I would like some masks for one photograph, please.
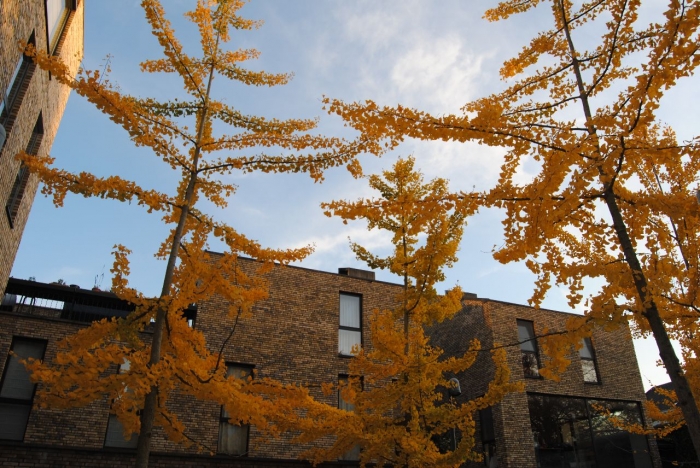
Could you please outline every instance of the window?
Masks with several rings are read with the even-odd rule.
[[[110,414],[108,421],[104,447],[129,448],[136,448],[138,443],[138,434],[133,432],[127,440],[123,425],[117,418],[115,414]],[[119,366],[118,373],[125,373],[129,371],[130,367],[130,361],[125,360],[123,364]],[[130,391],[128,387],[125,387],[123,391],[128,392]]]
[[[347,375],[340,375],[338,378],[338,408],[347,411],[354,411],[355,405],[343,399],[341,388],[346,387],[352,383]],[[356,445],[349,450],[338,459],[342,460],[357,461],[360,457],[360,451],[361,449],[359,445]]]
[[[6,205],[6,212],[10,226],[13,227],[20,208],[22,199],[29,179],[30,173],[26,166],[22,163],[16,177]],[[36,155],[41,145],[43,138],[43,123],[41,114],[40,114],[35,125],[33,132],[25,151],[28,154]]]
[[[55,55],[59,53],[59,47],[64,31],[68,25],[72,13],[76,8],[76,2],[73,0],[45,0],[46,15],[48,52]]]
[[[492,408],[490,407],[479,410],[479,418],[481,429],[481,435],[483,452],[482,454],[485,466],[489,467],[497,463],[495,451],[496,452],[494,423],[493,418]]]
[[[586,383],[599,383],[599,376],[593,347],[590,338],[584,338],[582,341],[582,347],[579,351],[581,362],[584,381]]]
[[[530,378],[539,378],[539,362],[538,358],[537,345],[535,337],[533,322],[522,320],[517,320],[518,336],[520,344],[524,376]]]
[[[31,382],[29,374],[20,360],[30,358],[43,359],[47,341],[14,337],[11,346],[11,352],[6,361],[0,387],[0,439],[23,441],[33,401],[36,385]]]
[[[1,97],[2,103],[0,103],[0,126],[1,124],[9,136],[32,77],[35,69],[35,65],[31,59],[22,54],[19,59],[12,76],[9,87],[5,89]],[[33,32],[28,42],[35,45],[35,38]]]
[[[229,415],[222,405],[220,416],[220,425],[218,447],[218,453],[241,456],[247,455],[248,450],[249,428],[249,424],[236,424],[230,422]],[[235,378],[246,379],[252,375],[253,366],[237,364],[227,364],[227,376],[231,376]]]
[[[354,345],[361,346],[362,342],[361,327],[361,296],[348,294],[344,293],[340,293],[340,305],[339,342],[339,355],[351,356]]]
[[[640,408],[637,402],[606,400],[591,400],[580,398],[549,395],[528,394],[528,404],[537,460],[537,466],[555,468],[586,467],[609,468],[627,467],[634,468],[652,468],[646,436],[627,432],[616,427],[610,420],[608,413],[613,415],[625,424],[642,422]]]

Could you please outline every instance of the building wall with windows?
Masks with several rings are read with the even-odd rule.
[[[394,299],[401,289],[399,285],[374,280],[372,272],[344,269],[338,274],[295,267],[276,267],[268,274],[269,298],[256,304],[250,316],[239,320],[232,335],[235,319],[221,316],[229,306],[224,300],[215,298],[197,305],[194,326],[204,334],[211,349],[219,351],[224,343],[223,354],[230,376],[244,376],[255,370],[254,378],[269,377],[283,381],[309,384],[317,399],[350,410],[337,394],[324,397],[318,384],[346,379],[353,344],[372,347],[368,318],[372,309],[393,307]],[[9,350],[37,342],[49,361],[56,353],[58,340],[83,328],[91,321],[105,316],[126,314],[130,308],[109,293],[88,291],[59,285],[47,285],[24,280],[10,279],[0,312],[0,373],[0,443],[0,467],[28,457],[27,447],[51,457],[77,457],[82,466],[98,466],[108,458],[116,465],[129,463],[115,455],[119,452],[127,461],[134,453],[135,439],[125,440],[114,418],[109,416],[109,402],[103,399],[84,408],[68,410],[42,409],[32,406],[34,387],[23,382],[25,388],[21,395],[8,394],[8,374],[14,358],[8,356]],[[152,448],[158,465],[179,466],[171,459],[178,454],[205,466],[246,458],[238,466],[280,466],[276,465],[254,464],[254,460],[294,460],[303,448],[287,439],[268,440],[260,436],[256,428],[231,424],[220,406],[199,401],[184,395],[176,395],[171,399],[187,429],[187,436],[218,456],[198,455],[197,446],[185,447],[168,442],[161,431],[156,431]],[[3,421],[27,408],[31,409],[25,428],[9,427],[3,436]],[[258,264],[252,260],[240,259],[240,266],[251,274]],[[94,465],[88,465],[81,457],[94,461]],[[10,430],[21,436],[6,436]]]
[[[0,125],[5,138],[0,151],[0,206],[3,212],[0,216],[0,287],[4,288],[10,273],[38,184],[36,178],[29,175],[14,157],[20,151],[48,156],[68,99],[69,89],[61,85],[46,72],[38,69],[19,50],[18,42],[31,42],[37,49],[50,52],[66,61],[72,71],[77,72],[83,53],[83,0],[3,0],[0,4]]]
[[[479,412],[476,449],[485,452],[486,466],[506,468],[569,467],[583,468],[660,467],[654,441],[643,436],[633,437],[608,424],[602,414],[606,409],[631,423],[644,419],[640,404],[645,397],[629,330],[594,331],[586,350],[570,356],[572,363],[557,382],[539,378],[538,371],[543,359],[536,341],[545,331],[562,330],[570,314],[466,296],[461,311],[452,319],[437,325],[429,331],[434,344],[444,349],[447,355],[463,354],[475,336],[486,350],[505,345],[512,379],[524,383],[525,392],[508,395],[500,404]],[[293,267],[276,267],[268,274],[269,298],[254,305],[251,316],[238,320],[221,316],[229,303],[216,297],[186,312],[187,318],[204,334],[212,350],[222,349],[229,374],[240,378],[250,375],[307,384],[318,399],[350,411],[352,407],[337,394],[323,395],[318,384],[346,380],[353,345],[372,346],[368,316],[374,308],[391,308],[401,285],[375,281],[371,272],[341,268],[338,274]],[[33,453],[79,462],[84,467],[97,467],[108,459],[113,465],[128,464],[134,453],[135,439],[126,440],[116,419],[109,415],[109,401],[102,399],[84,408],[70,410],[40,409],[33,405],[34,386],[25,380],[9,353],[54,357],[59,339],[105,316],[124,316],[131,308],[108,293],[11,279],[0,307],[0,455],[0,466],[9,466]],[[197,401],[188,396],[174,395],[170,402],[177,407],[190,438],[217,456],[197,455],[197,446],[185,447],[168,442],[160,430],[154,434],[155,466],[177,466],[177,460],[213,467],[225,460],[240,466],[256,466],[254,461],[284,460],[287,465],[304,449],[287,438],[267,440],[253,427],[233,425],[220,406]],[[481,353],[473,366],[459,377],[463,394],[456,401],[482,396],[493,378],[494,368],[489,353]],[[241,267],[252,274],[258,263],[240,258]],[[357,450],[349,451],[343,462],[357,458]]]
[[[610,331],[596,329],[585,347],[569,356],[571,363],[558,382],[541,378],[538,372],[545,358],[537,346],[537,337],[548,332],[564,330],[570,314],[465,295],[462,311],[453,318],[432,328],[430,338],[448,354],[464,354],[472,337],[480,339],[483,349],[505,346],[512,381],[524,382],[525,392],[508,395],[500,404],[481,412],[476,437],[487,460],[479,466],[497,466],[501,468],[572,467],[661,467],[654,438],[619,433],[616,428],[606,424],[600,414],[606,408],[631,422],[645,420],[642,404],[645,399],[640,373],[629,329],[625,327]],[[462,399],[470,399],[484,394],[494,374],[494,366],[489,353],[481,353],[473,366],[458,377],[462,383]],[[489,458],[495,458],[493,464],[489,465]]]

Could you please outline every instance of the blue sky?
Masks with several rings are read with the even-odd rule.
[[[257,48],[263,55],[248,67],[273,72],[295,72],[289,85],[271,89],[230,86],[221,79],[214,84],[217,95],[244,112],[281,118],[320,118],[319,130],[327,135],[350,135],[337,117],[323,114],[321,100],[324,95],[350,101],[371,99],[381,104],[403,104],[439,114],[457,112],[467,102],[503,88],[497,74],[502,62],[519,51],[537,31],[549,25],[538,13],[500,23],[488,23],[480,17],[493,2],[482,0],[381,0],[255,0],[243,8],[245,16],[266,22],[259,30],[235,35],[230,47]],[[158,215],[148,215],[140,207],[116,202],[68,196],[64,208],[56,209],[49,200],[38,194],[11,275],[48,282],[61,279],[88,289],[96,283],[109,289],[112,246],[118,242],[133,250],[131,284],[151,295],[158,294],[165,265],[152,257],[166,231]],[[351,199],[371,195],[364,182],[353,179],[345,169],[328,171],[324,184],[314,184],[308,176],[255,174],[233,177],[238,189],[228,208],[216,215],[265,246],[281,248],[314,244],[317,251],[300,265],[331,272],[345,266],[363,268],[348,248],[348,238],[380,252],[388,247],[388,236],[367,230],[360,222],[344,226],[340,220],[324,217],[318,204],[335,199]],[[176,175],[141,148],[134,148],[124,131],[74,94],[70,99],[51,153],[57,165],[73,171],[88,170],[100,175],[118,173],[145,186],[172,192]],[[101,68],[110,53],[111,80],[128,94],[166,98],[182,95],[177,82],[158,75],[141,75],[138,70],[139,61],[160,56],[159,48],[146,23],[137,0],[108,1],[86,1],[84,68]],[[491,258],[492,248],[501,244],[500,213],[486,210],[468,221],[458,263],[448,274],[445,289],[459,282],[464,290],[502,301],[526,303],[533,290],[533,277],[523,264],[502,265]],[[361,159],[366,174],[390,167],[398,156],[413,154],[427,179],[439,176],[449,179],[454,190],[485,189],[495,182],[501,162],[499,150],[468,144],[408,141],[396,151],[379,159],[368,155]],[[684,138],[689,138],[700,117],[692,105],[700,96],[697,79],[684,81],[664,99],[665,118]],[[645,384],[666,382],[667,378],[654,364],[658,356],[654,345],[639,341],[636,346]],[[163,1],[183,43],[197,39],[180,14],[194,2],[182,0]],[[568,311],[564,292],[554,288],[542,307]],[[646,13],[651,15],[665,2],[658,0],[645,0]],[[396,281],[389,274],[377,272],[379,280]]]

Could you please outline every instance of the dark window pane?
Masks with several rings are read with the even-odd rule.
[[[29,374],[20,360],[29,358],[42,359],[45,347],[45,342],[24,340],[16,339],[12,346],[12,350],[16,355],[9,357],[6,366],[4,378],[0,390],[0,397],[18,399],[28,401],[32,400],[35,384],[31,382]]]
[[[31,408],[31,405],[0,403],[0,439],[20,441],[23,440]]]
[[[114,414],[110,414],[107,427],[107,431],[104,445],[107,447],[126,448],[136,448],[138,441],[138,433],[132,433],[127,441],[128,436],[124,434],[124,429],[123,425]]]
[[[0,383],[0,439],[13,440],[19,441],[23,440],[32,406],[34,392],[36,385],[31,382],[29,373],[20,361],[27,358],[42,359],[47,343],[43,341],[21,338],[14,338],[11,345],[11,351],[15,355],[9,355],[6,362],[3,377]]]
[[[532,352],[536,352],[535,334],[534,331],[533,323],[529,321],[517,320],[518,336],[520,343],[521,350],[526,351]]]
[[[568,468],[572,466],[595,467],[595,457],[591,440],[588,420],[584,399],[537,395],[528,395],[528,400],[536,454],[538,461],[538,466],[542,468]]]
[[[639,468],[651,468],[651,463],[648,451],[648,447],[644,436],[638,437],[620,429],[612,423],[606,413],[609,413],[617,418],[624,424],[641,424],[641,415],[638,404],[631,402],[599,400],[588,400],[595,445],[600,468],[618,468],[622,466],[629,466]]]
[[[586,359],[593,359],[593,349],[592,344],[590,338],[584,338],[582,341],[582,346],[579,351],[580,357]]]

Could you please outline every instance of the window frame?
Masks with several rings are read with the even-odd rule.
[[[37,387],[37,383],[33,384],[31,395],[28,399],[6,397],[1,396],[6,381],[7,373],[12,359],[18,359],[17,357],[12,354],[18,341],[33,343],[41,345],[43,349],[40,353],[40,360],[44,361],[48,344],[48,340],[21,336],[13,336],[11,342],[7,355],[0,382],[0,404],[14,405],[19,406],[28,406],[29,408],[21,439],[0,439],[0,440],[17,441],[22,442],[25,438],[30,419]],[[27,369],[22,366],[25,372]],[[19,359],[27,359],[20,357]]]
[[[579,359],[580,357],[584,384],[595,385],[601,385],[602,383],[598,366],[597,358],[594,346],[590,337],[586,337],[581,340],[582,342],[582,346],[579,350]],[[586,380],[587,373],[583,366],[584,366],[584,362],[591,362],[593,365],[593,369],[595,373],[595,381]],[[582,352],[586,348],[590,353],[590,357],[583,356]],[[587,342],[588,346],[585,346]]]
[[[351,352],[347,354],[341,349],[341,331],[347,331],[359,333],[359,345],[360,347],[364,346],[362,329],[363,325],[363,295],[359,293],[348,292],[344,291],[339,291],[338,300],[338,318],[338,355],[341,357],[355,357]],[[344,325],[341,325],[341,306],[342,296],[354,297],[358,298],[358,317],[359,327],[352,327]]]
[[[135,432],[131,434],[131,437],[128,441],[123,435],[123,424],[117,419],[116,415],[110,412],[107,423],[103,445],[103,448],[135,450],[138,444],[138,433]],[[115,425],[116,423],[121,430],[120,433],[122,438],[117,445],[108,445],[108,439],[110,432],[110,426]],[[125,359],[124,363],[117,366],[117,374],[122,374],[130,369],[130,360]],[[128,393],[128,387],[123,390]]]
[[[350,385],[352,376],[345,374],[339,374],[338,377],[337,404],[337,408],[346,411],[354,411],[355,405],[345,401],[342,397],[340,387],[341,382],[345,382]],[[356,445],[355,446],[342,455],[337,459],[340,461],[360,461],[361,446]],[[364,390],[364,379],[360,376],[358,380],[360,386],[360,390]],[[345,405],[341,407],[341,402],[345,403]]]
[[[0,124],[5,129],[6,137],[0,151],[1,152],[8,141],[21,106],[32,79],[36,66],[30,58],[21,53],[17,64],[6,89],[2,94],[2,104],[0,107]],[[27,44],[36,45],[35,34],[36,33],[32,32]]]
[[[516,324],[518,336],[518,341],[520,345],[520,351],[524,378],[535,379],[541,379],[542,377],[539,372],[541,365],[539,354],[539,350],[534,325],[534,320],[516,319]],[[529,328],[531,335],[527,337],[529,339],[523,339],[520,334],[521,324]],[[524,349],[528,343],[532,343],[532,350]],[[536,366],[535,372],[532,372],[532,358]],[[528,363],[531,365],[526,365]]]
[[[219,422],[219,428],[217,442],[217,455],[241,457],[246,457],[249,455],[250,443],[250,424],[234,424],[230,422],[230,417],[226,415],[224,406],[222,405],[220,409]],[[231,453],[222,451],[221,444],[222,428],[226,426],[236,426],[245,428],[245,451],[241,454]],[[227,378],[232,375],[231,370],[236,368],[240,370],[249,372],[246,377],[254,378],[255,365],[251,364],[235,362],[227,362],[225,363],[227,370]],[[233,375],[234,378],[242,378],[237,376]]]
[[[67,28],[73,15],[77,8],[78,2],[77,0],[57,0],[63,3],[63,7],[60,12],[56,21],[54,23],[53,38],[51,32],[51,28],[49,24],[49,9],[48,5],[51,0],[44,0],[44,12],[46,27],[46,34],[47,54],[56,56],[60,54],[60,45],[64,37]]]
[[[5,207],[5,210],[10,228],[13,229],[17,218],[30,176],[30,172],[26,165],[22,162],[18,171]],[[28,154],[37,155],[42,143],[44,135],[44,130],[42,113],[40,112],[25,151]]]

